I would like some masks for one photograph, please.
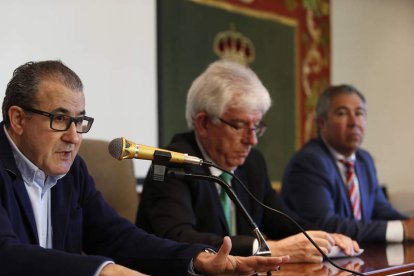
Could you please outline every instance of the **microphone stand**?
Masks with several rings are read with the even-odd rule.
[[[242,215],[246,220],[250,226],[255,237],[257,238],[259,247],[257,251],[253,254],[256,256],[271,256],[271,251],[258,227],[245,208],[229,184],[220,178],[215,176],[209,175],[195,174],[187,173],[182,169],[175,169],[167,168],[166,176],[171,177],[182,178],[186,177],[189,178],[205,180],[215,182],[219,184],[226,192],[230,198],[241,212]]]

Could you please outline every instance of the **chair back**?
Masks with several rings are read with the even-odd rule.
[[[108,149],[109,142],[107,141],[94,139],[85,139],[84,137],[78,154],[85,160],[90,174],[94,179],[97,188],[103,195],[106,201],[122,216],[135,223],[137,210],[139,201],[139,195],[136,189],[136,178],[134,172],[133,161],[129,159],[120,161],[115,159],[109,154]]]

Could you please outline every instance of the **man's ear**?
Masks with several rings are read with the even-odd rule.
[[[318,137],[320,135],[322,135],[322,133],[326,127],[327,122],[325,117],[321,117],[316,120],[317,126]]]
[[[199,137],[203,138],[207,137],[208,133],[208,124],[210,123],[210,119],[208,115],[204,112],[201,112],[197,114],[194,121],[194,126],[197,133]]]
[[[319,129],[321,129],[325,126],[326,122],[324,118],[320,117],[322,118],[318,118],[316,122],[317,122],[317,125]]]
[[[24,111],[21,107],[15,106],[11,106],[8,111],[8,113],[10,121],[10,127],[13,132],[19,135],[23,133],[24,126],[26,122],[27,118]]]

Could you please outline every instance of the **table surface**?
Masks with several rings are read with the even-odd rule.
[[[386,246],[395,246],[396,244],[392,245],[382,244],[380,243],[376,244],[364,244],[360,246],[365,250],[359,257],[333,259],[332,261],[338,266],[360,273],[362,275],[374,275],[378,276],[387,275],[397,275],[401,276],[410,275],[414,275],[414,243],[410,243],[398,244],[401,254],[399,263],[388,263],[391,261],[387,259]],[[338,275],[342,276],[349,275],[359,275],[344,271],[334,266],[326,261],[326,262],[315,264],[304,263],[292,264],[286,264],[282,265],[280,271],[272,273],[272,275],[285,276],[301,275],[324,276]]]

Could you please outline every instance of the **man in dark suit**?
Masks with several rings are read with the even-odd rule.
[[[346,234],[360,242],[381,241],[400,241],[413,238],[413,219],[408,219],[393,208],[387,200],[378,182],[375,165],[371,156],[368,152],[360,148],[365,130],[367,107],[365,98],[356,88],[349,85],[339,85],[327,88],[320,97],[316,109],[316,117],[318,129],[318,138],[310,140],[303,148],[294,155],[286,168],[282,182],[282,195],[287,205],[307,220],[315,222],[320,229]]]
[[[273,208],[287,212],[277,194],[271,187],[265,162],[261,153],[253,148],[267,126],[261,121],[271,104],[270,95],[254,72],[247,67],[237,63],[223,60],[212,63],[193,83],[187,96],[186,119],[191,132],[175,135],[168,149],[200,157],[214,163],[222,169],[234,172],[242,181],[253,195],[265,204]],[[145,182],[137,217],[137,224],[148,231],[165,238],[188,242],[201,242],[213,245],[220,244],[226,235],[231,235],[233,254],[250,255],[256,251],[256,240],[249,225],[240,212],[230,208],[227,216],[221,201],[221,188],[211,182],[193,179],[178,179],[168,178],[163,182],[153,181],[150,173]],[[267,211],[253,200],[234,178],[230,183],[242,203],[260,229],[268,239],[268,243],[274,256],[288,254],[294,262],[319,262],[323,259],[319,253],[302,234],[297,234],[298,230],[291,222],[273,212]],[[320,231],[310,231],[309,233],[322,249],[327,253],[335,242],[349,254],[359,246],[348,238],[337,234],[330,234]],[[218,169],[187,165],[185,168],[189,173],[218,176],[223,172]]]
[[[153,275],[183,275],[199,273],[216,275],[221,273],[246,274],[256,271],[274,270],[276,266],[286,261],[288,257],[275,258],[271,257],[235,257],[228,254],[231,248],[231,241],[227,237],[217,254],[205,252],[206,245],[189,245],[159,238],[145,232],[117,214],[105,201],[97,190],[83,160],[77,155],[82,139],[82,134],[88,132],[92,125],[93,118],[85,116],[85,101],[82,82],[73,71],[58,61],[28,62],[15,70],[13,76],[8,85],[2,108],[4,121],[0,125],[0,275],[135,275],[143,275],[139,271]]]

